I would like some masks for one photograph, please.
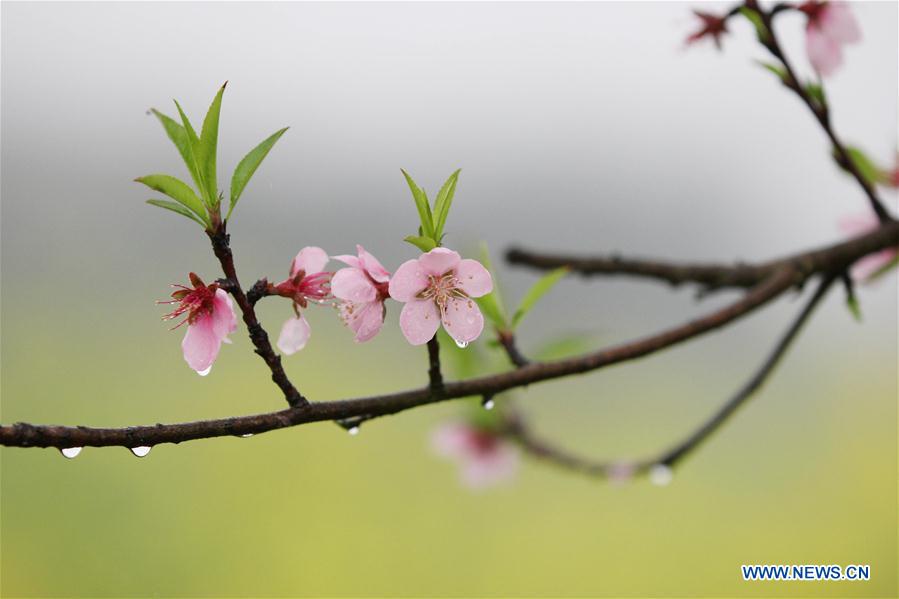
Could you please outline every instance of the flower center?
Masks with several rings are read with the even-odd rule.
[[[187,313],[187,317],[173,328],[177,328],[186,323],[191,324],[201,316],[211,314],[214,308],[214,299],[217,288],[216,283],[208,286],[204,285],[192,288],[176,284],[176,291],[171,294],[172,300],[167,302],[159,302],[173,304],[177,302],[178,306],[171,312],[163,316],[163,320],[173,320]]]
[[[438,305],[442,312],[445,312],[448,301],[453,298],[463,299],[468,297],[466,293],[459,287],[459,282],[454,271],[450,271],[441,276],[428,275],[428,286],[416,296],[422,299],[432,299]]]

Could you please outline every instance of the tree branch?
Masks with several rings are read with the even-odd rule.
[[[271,372],[271,378],[282,391],[289,405],[294,407],[305,405],[307,401],[292,384],[288,378],[281,363],[281,358],[274,352],[266,332],[259,322],[255,313],[254,305],[244,293],[238,280],[229,243],[229,236],[226,232],[223,224],[214,232],[206,231],[212,243],[213,250],[220,263],[228,283],[226,289],[234,298],[240,309],[251,340],[255,348],[255,352],[266,362]],[[251,291],[257,290],[258,282]]]
[[[436,333],[427,344],[429,363],[429,384],[432,391],[436,394],[442,393],[444,384],[441,369],[439,350],[439,344]]]
[[[369,419],[444,400],[483,395],[493,395],[509,389],[591,371],[642,357],[675,345],[726,325],[766,304],[794,285],[800,285],[815,272],[828,274],[840,273],[862,256],[899,244],[899,222],[891,221],[872,232],[827,248],[806,253],[786,262],[767,279],[751,289],[737,301],[697,319],[635,341],[570,358],[549,362],[534,362],[513,371],[444,384],[444,393],[436,397],[429,386],[385,395],[344,400],[302,404],[279,412],[189,423],[121,428],[98,428],[37,425],[22,423],[0,426],[0,444],[19,447],[145,446],[232,435],[256,434],[306,423],[330,420],[345,420],[362,416]]]

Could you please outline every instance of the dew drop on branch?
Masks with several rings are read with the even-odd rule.
[[[354,436],[358,435],[360,431],[360,427],[358,426],[354,426],[350,428],[347,431],[349,435]]]
[[[244,433],[246,434],[237,435],[241,438],[249,438],[253,436],[255,434],[251,433]]]
[[[495,405],[494,399],[490,398],[482,402],[482,405],[485,410],[490,410],[494,409]]]
[[[149,454],[152,448],[153,447],[147,446],[139,446],[130,448],[131,453],[137,457],[142,458]]]
[[[664,464],[655,464],[650,468],[649,477],[651,483],[657,486],[665,486],[671,483],[673,478],[673,472],[671,468]]]
[[[83,447],[67,447],[69,448],[64,448],[60,450],[61,454],[68,459],[72,459],[78,456],[82,452]]]

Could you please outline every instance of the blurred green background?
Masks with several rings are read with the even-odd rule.
[[[758,259],[838,239],[837,218],[865,209],[862,195],[833,167],[811,118],[748,59],[760,56],[748,27],[738,28],[723,57],[706,48],[680,53],[679,42],[692,25],[687,4],[179,4],[2,5],[2,420],[111,426],[192,420],[281,409],[283,402],[240,328],[206,379],[188,370],[180,355],[181,332],[169,332],[154,301],[191,269],[210,279],[218,273],[206,241],[194,224],[140,203],[148,196],[129,180],[156,170],[182,175],[177,156],[145,109],[178,96],[196,121],[222,80],[231,79],[223,107],[220,170],[230,167],[255,143],[283,124],[294,125],[250,183],[231,230],[243,282],[283,275],[298,248],[315,243],[338,255],[360,241],[392,270],[415,253],[399,241],[417,221],[398,168],[403,165],[432,192],[457,165],[464,167],[449,225],[451,245],[470,254],[477,239],[489,239],[508,297],[519,298],[535,276],[503,267],[499,253],[508,245],[691,258]],[[897,591],[897,289],[894,275],[861,292],[863,323],[854,322],[834,290],[763,391],[661,488],[642,480],[618,488],[527,460],[514,484],[476,494],[460,485],[454,466],[431,455],[428,435],[441,423],[464,412],[458,401],[368,423],[356,438],[327,422],[263,435],[160,446],[140,460],[124,449],[86,449],[73,461],[52,450],[0,448],[0,592],[4,596],[895,596]],[[689,432],[752,372],[801,303],[790,296],[733,327],[645,360],[515,393],[539,433],[586,455],[609,458],[650,456]],[[526,353],[559,334],[585,330],[597,346],[630,339],[733,300],[730,293],[695,303],[691,292],[642,282],[565,280],[528,316],[520,335]],[[285,362],[297,386],[314,401],[393,391],[425,383],[427,354],[401,340],[395,303],[379,338],[357,346],[329,308],[311,308],[311,345]],[[865,3],[854,6],[866,36],[829,89],[839,129],[883,161],[892,159],[896,141],[896,5]],[[743,583],[740,564],[871,564],[870,582]],[[274,337],[290,309],[273,300],[260,306],[261,319]],[[803,68],[800,20],[783,32]]]

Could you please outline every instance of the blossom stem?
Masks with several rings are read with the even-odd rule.
[[[427,344],[429,363],[429,387],[436,396],[442,395],[444,388],[444,383],[441,368],[439,353],[439,344],[436,334]]]
[[[228,283],[226,291],[230,293],[240,309],[251,340],[255,348],[255,352],[266,362],[271,372],[271,378],[283,393],[290,407],[297,407],[307,405],[308,401],[304,398],[289,380],[283,368],[280,357],[274,351],[269,340],[267,333],[258,321],[253,304],[242,289],[237,276],[230,244],[230,236],[226,233],[224,223],[214,231],[206,231],[212,243],[213,250],[220,263]]]

